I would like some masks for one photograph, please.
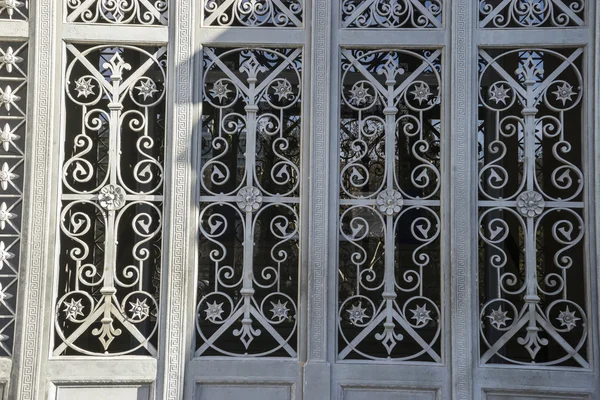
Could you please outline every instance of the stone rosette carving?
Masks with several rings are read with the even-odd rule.
[[[121,186],[111,184],[106,186],[101,189],[98,198],[99,202],[101,206],[109,211],[113,211],[122,208],[125,204],[125,191]]]
[[[545,206],[545,202],[541,194],[537,192],[533,191],[528,191],[520,194],[517,199],[517,209],[523,216],[531,218],[541,215]]]
[[[237,195],[236,201],[239,208],[246,212],[253,212],[258,210],[262,204],[263,198],[260,191],[256,188],[251,186],[247,186],[242,188],[241,188]]]
[[[377,206],[380,212],[386,215],[390,216],[399,213],[403,206],[403,198],[400,192],[392,189],[388,189],[380,193],[377,198]]]

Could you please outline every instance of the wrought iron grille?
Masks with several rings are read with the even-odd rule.
[[[600,2],[581,0],[109,0],[0,0],[0,399],[34,400],[43,398],[198,399],[245,398],[339,400],[392,399],[593,399],[600,393],[598,286],[600,184],[598,100],[600,95]]]
[[[556,49],[535,48],[505,50],[483,49],[479,50],[479,116],[481,123],[478,135],[479,147],[479,244],[481,315],[481,362],[570,366],[589,367],[586,344],[589,331],[586,297],[585,219],[584,200],[582,101],[585,84],[581,73],[582,49]]]
[[[199,177],[200,197],[199,234],[199,278],[197,314],[197,356],[212,355],[297,357],[297,351],[300,203],[300,164],[302,133],[301,104],[302,50],[292,48],[270,49],[240,49],[204,48],[202,139]]]
[[[488,28],[514,28],[583,26],[585,22],[586,0],[479,0],[479,20],[480,26]]]
[[[443,0],[341,0],[342,20],[342,26],[345,28],[441,28],[443,25]]]
[[[340,159],[339,274],[338,357],[342,359],[360,358],[397,361],[412,360],[440,361],[441,308],[440,303],[440,236],[441,232],[440,209],[441,175],[440,171],[441,109],[441,52],[437,50],[410,51],[406,50],[378,50],[368,51],[343,49],[341,62]]]
[[[167,25],[168,4],[168,0],[64,0],[67,16],[67,22],[82,23],[100,23],[123,24],[160,25]]]
[[[61,199],[60,243],[61,247],[55,322],[56,343],[54,355],[80,354],[85,355],[156,354],[157,339],[156,335],[159,291],[163,189],[163,168],[165,72],[165,48],[86,46],[66,44],[67,57],[65,88],[66,115],[64,127],[63,189]]]
[[[239,26],[250,27],[254,26],[277,27],[303,27],[304,0],[202,0],[203,25],[208,26]]]

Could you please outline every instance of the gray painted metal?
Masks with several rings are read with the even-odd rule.
[[[126,398],[185,399],[254,398],[362,400],[377,396],[383,399],[592,399],[600,397],[598,322],[600,314],[597,233],[600,229],[600,161],[600,122],[598,106],[600,97],[600,8],[595,0],[587,0],[582,12],[571,10],[568,27],[535,26],[500,28],[491,20],[480,22],[478,3],[471,0],[444,1],[441,19],[426,28],[390,26],[384,29],[354,27],[336,0],[306,0],[301,19],[296,13],[286,27],[243,27],[201,23],[209,18],[202,3],[191,0],[170,0],[168,25],[157,18],[149,25],[106,20],[84,23],[73,16],[73,8],[59,7],[54,0],[38,0],[19,10],[28,12],[10,19],[0,10],[0,37],[4,40],[29,40],[28,124],[19,285],[14,357],[0,359],[0,382],[4,399],[67,399],[83,394]],[[477,292],[477,161],[475,136],[477,108],[477,55],[479,48],[522,47],[579,47],[583,48],[584,118],[587,151],[584,161],[587,271],[589,284],[590,368],[479,365],[479,300]],[[158,357],[57,357],[52,355],[59,220],[59,164],[65,43],[167,45],[169,88],[163,233],[163,270]],[[441,196],[442,248],[442,350],[440,363],[355,361],[337,359],[337,324],[338,160],[339,56],[341,48],[441,49],[445,66],[442,78],[444,134]],[[201,112],[202,62],[200,57],[203,47],[279,46],[304,48],[303,128],[307,135],[300,202],[306,205],[301,212],[301,286],[297,357],[288,359],[210,358],[195,357],[197,219],[197,139]],[[552,9],[564,9],[565,0],[552,0]],[[517,0],[505,0],[505,8]]]

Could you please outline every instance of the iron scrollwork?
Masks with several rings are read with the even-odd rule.
[[[495,50],[480,50],[479,93],[480,124],[479,197],[479,253],[481,281],[480,335],[481,339],[481,363],[505,363],[527,365],[563,365],[588,367],[585,344],[588,333],[585,293],[584,220],[584,177],[581,166],[583,150],[581,111],[584,83],[580,68],[582,49],[555,50],[537,49]]]
[[[202,156],[199,182],[201,191],[199,220],[200,252],[199,301],[197,307],[197,356],[225,355],[230,356],[265,356],[296,357],[297,353],[299,237],[302,51],[298,49],[219,49],[205,48],[204,54]]]
[[[56,344],[54,355],[107,355],[142,354],[157,355],[156,340],[160,271],[163,187],[163,163],[166,62],[164,47],[148,49],[129,46],[115,48],[103,46],[83,47],[67,44],[69,60],[66,70],[65,92],[67,105],[64,149],[62,205],[60,228],[61,251],[55,321]]]
[[[440,253],[441,220],[440,215],[441,161],[441,54],[439,50],[416,51],[398,50],[342,50],[341,137],[338,298],[338,358],[343,359],[366,359],[393,362],[411,360],[440,362],[440,335],[442,327]]]
[[[283,27],[302,27],[304,0],[255,0],[251,1],[241,0],[202,0],[203,21],[203,25],[208,26],[243,26],[247,27],[258,26]]]
[[[585,25],[584,18],[586,7],[586,0],[479,0],[479,20],[480,26],[490,28],[508,28],[553,27],[580,26]]]
[[[167,25],[168,7],[168,0],[94,0],[90,1],[80,0],[65,0],[65,4],[67,12],[67,22],[94,23],[129,24],[152,25]]]
[[[442,28],[443,0],[342,0],[341,6],[342,14],[342,25],[346,28]]]

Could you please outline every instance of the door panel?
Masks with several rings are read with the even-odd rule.
[[[502,400],[506,399],[517,400],[534,400],[538,399],[561,400],[590,399],[592,395],[575,395],[565,394],[563,395],[555,393],[543,393],[527,395],[520,393],[516,392],[496,393],[491,393],[487,392],[484,399],[495,400]]]
[[[115,387],[92,387],[83,385],[79,387],[75,386],[65,386],[57,385],[55,391],[53,398],[57,400],[79,400],[83,399],[94,400],[102,400],[108,398],[116,398],[126,400],[150,400],[151,387],[147,385],[140,387],[131,386]]]
[[[354,387],[350,386],[342,386],[342,394],[340,399],[345,400],[367,400],[377,396],[378,399],[387,400],[405,399],[418,400],[436,400],[439,396],[439,392],[434,390],[430,391],[424,390],[414,390],[391,386],[378,388],[377,387],[369,388]]]
[[[333,7],[332,14],[335,41],[331,44],[334,76],[332,80],[332,131],[330,196],[336,199],[337,209],[331,223],[338,230],[330,236],[339,244],[330,258],[339,268],[330,275],[330,313],[335,316],[335,324],[330,323],[332,338],[332,399],[394,398],[427,399],[449,398],[450,371],[447,365],[449,332],[447,280],[449,276],[447,224],[447,127],[446,85],[448,66],[445,54],[447,44],[445,11],[431,3],[427,9],[409,6],[407,15],[421,15],[418,21],[382,12],[375,4],[351,11],[350,1],[344,1],[340,12]],[[433,34],[425,42],[418,26],[428,26]]]
[[[550,2],[546,13],[533,12],[520,18],[499,3],[491,3],[487,9],[473,10],[479,21],[479,29],[474,29],[472,48],[478,56],[478,71],[471,78],[472,92],[478,99],[478,105],[471,105],[477,132],[477,179],[472,179],[472,187],[477,190],[478,208],[473,216],[479,243],[476,256],[479,264],[476,287],[472,300],[478,315],[473,324],[473,339],[478,349],[474,364],[475,397],[492,398],[594,398],[598,390],[598,358],[591,350],[597,340],[596,276],[592,219],[597,207],[590,207],[590,190],[595,184],[589,162],[593,157],[591,153],[589,109],[590,93],[591,48],[592,33],[587,28],[586,18],[593,18],[593,2],[568,2],[559,4]],[[578,44],[566,35],[565,26],[576,27],[583,40]],[[557,20],[562,4],[566,4],[572,11]],[[535,37],[530,46],[521,42],[523,37]]]
[[[195,325],[191,346],[194,350],[186,369],[186,397],[202,399],[246,397],[283,399],[300,398],[302,369],[300,361],[304,351],[305,300],[307,235],[307,173],[309,136],[307,130],[306,115],[308,94],[305,74],[307,54],[304,47],[307,35],[289,35],[287,27],[303,27],[305,8],[296,9],[295,2],[278,2],[266,13],[258,12],[253,17],[237,11],[238,6],[225,3],[213,9],[208,2],[198,9],[196,31],[198,43],[194,76],[199,124],[195,127],[196,143],[195,159],[197,202],[196,283],[193,287]],[[239,29],[240,34],[222,38],[223,27],[230,23]],[[270,38],[279,36],[280,43],[275,45]]]
[[[293,390],[291,385],[270,385],[266,383],[258,383],[254,385],[234,384],[199,384],[198,386],[196,399],[201,400],[206,400],[219,398],[226,399],[245,398],[253,400],[257,400],[267,398],[277,400],[289,400],[293,399]]]

